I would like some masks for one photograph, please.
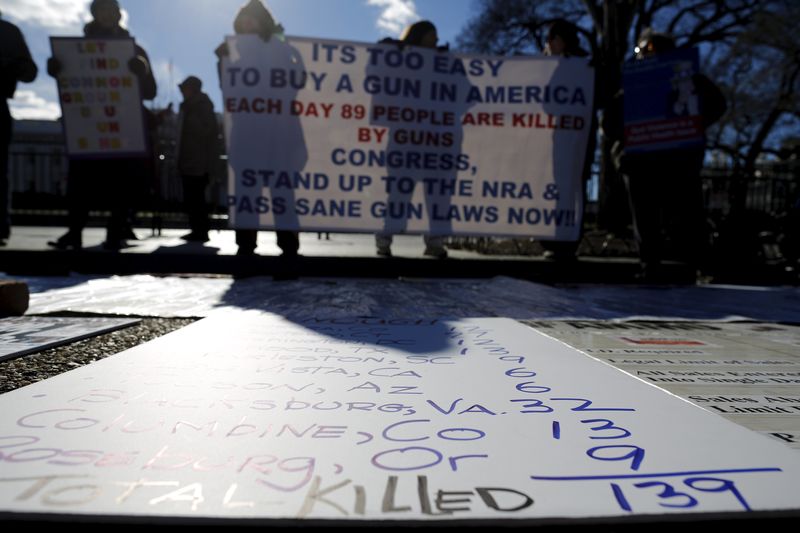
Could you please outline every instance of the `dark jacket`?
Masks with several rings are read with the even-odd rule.
[[[22,34],[16,26],[0,19],[0,90],[5,99],[13,98],[18,81],[27,82],[32,82],[36,77],[38,70],[36,65],[33,61]]]
[[[179,117],[178,148],[178,170],[182,175],[195,176],[202,176],[206,174],[211,174],[218,159],[218,126],[212,103],[208,96],[201,92],[184,101],[180,106]]]
[[[134,43],[136,56],[132,59],[132,64],[135,60],[139,65],[138,70],[134,70],[139,80],[141,94],[142,100],[151,100],[155,98],[157,93],[157,88],[155,80],[148,55],[143,48]],[[87,37],[102,39],[107,38],[123,38],[130,37],[129,32],[123,28],[118,26],[110,29],[102,27],[94,21],[85,25],[83,34]]]

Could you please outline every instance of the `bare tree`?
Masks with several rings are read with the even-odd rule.
[[[796,134],[800,125],[800,35],[795,26],[800,17],[800,4],[792,0],[771,1],[769,8],[757,14],[753,23],[738,35],[733,43],[720,52],[710,70],[725,91],[729,104],[729,111],[716,130],[709,146],[726,154],[732,166],[746,176],[753,176],[758,158],[770,154],[779,155],[784,138]]]
[[[592,53],[595,65],[601,72],[601,85],[598,89],[598,108],[602,106],[621,89],[623,64],[630,56],[638,36],[647,26],[671,33],[679,46],[703,45],[700,49],[715,58],[725,55],[720,51],[734,46],[774,9],[775,1],[740,0],[544,0],[537,2],[526,0],[478,0],[477,14],[463,30],[457,41],[458,47],[464,50],[500,54],[539,53],[542,49],[546,28],[554,18],[564,18],[577,24]],[[619,179],[611,162],[611,146],[616,139],[602,138],[601,143],[601,182],[600,186],[601,222],[611,231],[618,231],[628,220],[617,215],[627,212]],[[775,127],[764,120],[767,135]],[[722,128],[718,128],[714,141],[719,141]],[[786,20],[789,24],[797,20],[797,14]],[[777,1],[791,4],[792,0]],[[752,139],[758,142],[758,134]]]

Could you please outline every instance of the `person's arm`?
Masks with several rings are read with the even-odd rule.
[[[214,53],[217,57],[217,67],[218,79],[220,87],[222,86],[222,66],[223,58],[229,56],[229,49],[227,43],[228,42],[224,42],[216,48]]]
[[[213,109],[213,104],[208,98],[204,98],[200,103],[197,115],[198,120],[197,121],[196,126],[203,135],[205,137],[215,137],[218,133],[218,126],[216,116]]]
[[[33,60],[23,36],[21,32],[17,29],[15,57],[15,61],[13,66],[15,78],[19,81],[29,83],[35,80],[38,72],[37,66]]]
[[[601,123],[601,128],[604,135],[608,138],[617,141],[622,141],[624,134],[624,94],[621,90],[608,101],[603,111],[603,115]]]
[[[62,65],[59,59],[55,57],[50,57],[47,61],[47,73],[52,77],[57,78],[60,73],[62,69]]]
[[[136,54],[129,62],[129,67],[134,74],[139,78],[141,93],[142,100],[151,100],[155,98],[157,93],[157,88],[155,79],[152,70],[149,58],[145,50],[137,45],[135,48]]]
[[[696,74],[693,79],[700,101],[704,129],[708,128],[716,122],[723,116],[727,109],[727,103],[724,95],[717,85],[713,83],[710,79],[701,74]]]

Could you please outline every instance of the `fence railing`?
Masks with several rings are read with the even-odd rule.
[[[66,193],[66,178],[68,170],[68,161],[62,150],[53,150],[51,151],[27,151],[23,152],[13,151],[9,152],[9,163],[8,174],[12,193],[30,192],[63,197]]]
[[[754,176],[744,176],[728,168],[708,167],[704,169],[702,175],[705,207],[708,217],[713,220],[721,220],[728,216],[739,198],[742,207],[747,211],[769,217],[780,217],[790,212],[800,197],[800,160],[786,163],[775,163],[759,167]],[[38,209],[67,209],[66,200],[68,161],[62,151],[11,152],[9,160],[9,175],[13,201],[12,208],[29,211]],[[142,179],[142,183],[151,184],[150,203],[143,208],[180,211],[182,196],[180,180],[172,159],[157,159],[153,165],[155,176]],[[217,179],[212,185],[209,197],[223,209],[225,186],[222,179]],[[596,203],[591,201],[587,207],[587,213],[596,212]],[[224,175],[222,160],[219,174]]]
[[[23,210],[29,212],[39,209],[67,209],[68,160],[62,151],[13,151],[9,152],[9,180],[12,197],[12,211]],[[182,195],[182,185],[173,160],[164,157],[154,159],[152,166],[152,176],[142,176],[139,190],[143,205],[137,207],[144,209],[152,209],[181,211]],[[209,197],[214,204],[224,205],[223,194],[227,189],[220,176],[224,175],[225,160],[220,159],[219,169],[209,188]]]
[[[725,217],[737,204],[746,211],[773,216],[783,216],[791,211],[800,197],[800,164],[774,164],[757,169],[755,176],[748,176],[735,172],[731,169],[710,167],[705,169],[702,175],[706,210],[711,217]]]

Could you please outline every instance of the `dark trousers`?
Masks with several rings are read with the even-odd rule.
[[[642,263],[656,265],[669,256],[693,266],[698,266],[704,258],[707,238],[700,174],[704,153],[701,148],[632,155],[625,163],[624,175],[636,236],[640,250]]]
[[[184,209],[188,216],[190,229],[193,233],[202,234],[207,234],[209,227],[208,210],[206,200],[206,189],[209,179],[208,174],[200,176],[194,176],[182,175]]]
[[[4,97],[0,106],[0,241],[8,238],[10,234],[10,198],[11,194],[8,174],[9,152],[9,148],[12,132],[12,119],[10,115],[7,101]]]
[[[88,222],[90,207],[97,205],[109,209],[111,214],[107,224],[106,240],[111,242],[122,240],[134,194],[133,180],[137,178],[136,174],[141,170],[141,162],[137,159],[123,159],[91,160],[71,159],[69,171],[67,197],[69,210],[68,223],[70,233],[80,234]]]
[[[276,231],[277,241],[278,246],[282,251],[284,256],[292,257],[297,255],[299,248],[299,236],[298,232],[288,231]],[[236,244],[239,246],[240,250],[251,251],[256,248],[257,240],[257,230],[236,230]]]

